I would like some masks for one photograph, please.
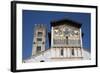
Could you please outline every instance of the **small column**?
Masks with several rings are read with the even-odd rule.
[[[81,48],[78,48],[78,57],[79,57],[83,56],[81,54]]]
[[[72,48],[68,48],[67,52],[68,54],[68,58],[72,57],[71,56],[71,52],[70,49]]]
[[[64,57],[67,57],[67,50],[68,49],[64,48]]]
[[[74,57],[77,57],[77,48],[74,48],[74,55],[75,53]]]

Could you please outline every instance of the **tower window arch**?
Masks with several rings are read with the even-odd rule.
[[[41,37],[43,33],[42,32],[38,32],[38,36]]]
[[[41,46],[37,46],[37,52],[40,52],[41,50]]]

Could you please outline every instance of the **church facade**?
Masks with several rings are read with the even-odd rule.
[[[59,61],[74,60],[90,59],[90,54],[83,49],[82,42],[82,37],[81,24],[74,21],[68,20],[69,19],[65,19],[57,21],[52,21],[51,24],[51,32],[47,32],[47,28],[42,24],[35,25],[37,26],[33,28],[35,28],[34,31],[32,47],[32,56],[28,59],[24,61],[25,63],[28,62],[44,62]],[[46,48],[46,35],[48,35],[49,42],[50,48]],[[84,54],[85,51],[85,56]]]

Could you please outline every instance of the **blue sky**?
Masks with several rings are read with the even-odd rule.
[[[22,25],[23,23],[23,29],[22,27],[23,34],[22,39],[23,37],[22,42],[23,40],[22,51],[23,49],[22,55],[23,59],[26,59],[30,57],[32,53],[32,47],[33,37],[34,33],[33,35],[34,25],[37,24],[44,24],[46,26],[47,30],[47,32],[50,32],[51,28],[50,30],[51,25],[50,27],[51,24],[49,23],[53,20],[68,19],[78,22],[82,24],[82,32],[84,33],[83,40],[83,48],[87,48],[85,49],[88,50],[90,53],[91,47],[91,43],[90,45],[91,40],[89,39],[91,39],[90,34],[91,36],[91,30],[90,32],[91,28],[91,22],[90,18],[91,20],[91,15],[88,13],[84,13],[68,12],[61,12],[41,11],[27,10],[23,10],[22,14],[23,13],[22,21],[23,19],[22,23],[23,21]],[[46,42],[47,44],[46,43],[46,48],[49,48],[48,38],[47,36]]]

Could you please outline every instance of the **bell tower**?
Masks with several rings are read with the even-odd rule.
[[[44,51],[45,51],[45,47],[46,43],[45,45],[46,39],[46,29],[44,25],[42,24],[36,24],[34,28],[33,37],[32,51],[32,56],[38,55],[39,54]]]

